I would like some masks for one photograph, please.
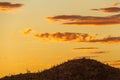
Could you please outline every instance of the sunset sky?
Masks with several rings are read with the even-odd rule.
[[[120,67],[120,0],[84,0],[0,0],[0,23],[1,27],[0,32],[0,68],[0,77],[7,75],[22,73],[26,72],[27,69],[33,72],[40,70],[38,71],[40,71],[70,59],[78,58],[83,57],[88,57],[107,63],[111,64],[111,65],[116,67]]]

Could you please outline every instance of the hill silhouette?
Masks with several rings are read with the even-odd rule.
[[[92,59],[88,59],[82,58],[83,59],[78,59],[70,60],[61,64],[57,66],[55,66],[47,70],[41,71],[43,72],[34,73],[18,74],[19,75],[7,76],[5,77],[0,79],[1,80],[120,80],[120,69],[112,67],[108,65],[102,63],[98,61]]]

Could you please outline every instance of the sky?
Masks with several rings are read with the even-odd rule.
[[[84,57],[95,59],[100,61],[106,63],[110,64],[111,66],[118,67],[120,68],[120,12],[120,0],[91,0],[93,1],[87,0],[51,0],[0,0],[0,37],[0,64],[0,77],[2,77],[6,75],[18,74],[19,73],[25,73],[27,69],[28,70],[32,72],[43,71],[41,70],[47,69],[53,66],[61,63],[70,59],[74,59]]]

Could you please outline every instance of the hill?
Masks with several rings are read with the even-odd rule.
[[[80,59],[70,60],[61,64],[57,66],[55,66],[47,70],[41,71],[43,72],[34,73],[18,74],[19,75],[7,76],[5,77],[0,79],[1,80],[120,80],[120,69],[115,68],[108,65],[102,63],[95,60],[82,58],[83,59]]]

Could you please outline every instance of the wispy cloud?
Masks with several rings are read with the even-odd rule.
[[[107,43],[120,43],[120,37],[105,37],[107,38],[99,39],[95,39],[90,41],[90,42],[94,42]]]
[[[32,31],[34,31],[30,28],[26,29],[22,32],[26,35],[28,34]]]
[[[75,59],[86,58],[95,58],[99,56],[83,56],[77,57],[79,56],[73,58]]]
[[[0,12],[3,12],[12,10],[17,9],[23,6],[23,4],[17,3],[18,4],[13,4],[9,2],[0,2]]]
[[[120,3],[113,3],[112,6],[114,7],[119,5]]]
[[[90,53],[94,54],[103,54],[108,52],[105,51],[97,51],[93,52]]]
[[[110,65],[115,67],[119,67],[120,69],[120,60],[114,60],[112,61],[107,61],[103,62],[106,63]]]
[[[96,49],[100,49],[96,47],[82,47],[80,48],[72,48],[75,50],[82,50],[80,49],[87,50]]]
[[[92,36],[88,34],[79,33],[65,32],[57,32],[55,33],[51,33],[53,34],[48,33],[36,34],[35,33],[35,37],[37,37],[43,39],[55,40],[60,41],[72,41],[85,42],[86,40],[86,42],[94,39],[94,36]]]
[[[94,16],[88,16],[74,15],[59,15],[51,17],[47,17],[48,20],[57,21],[64,22],[61,24],[68,25],[80,25],[78,26],[83,25],[105,25],[103,26],[107,25],[111,25],[120,24],[120,14],[116,15],[102,17]]]
[[[120,7],[108,7],[110,8],[106,8],[94,9],[91,10],[95,11],[100,11],[108,13],[113,13],[120,12]]]

